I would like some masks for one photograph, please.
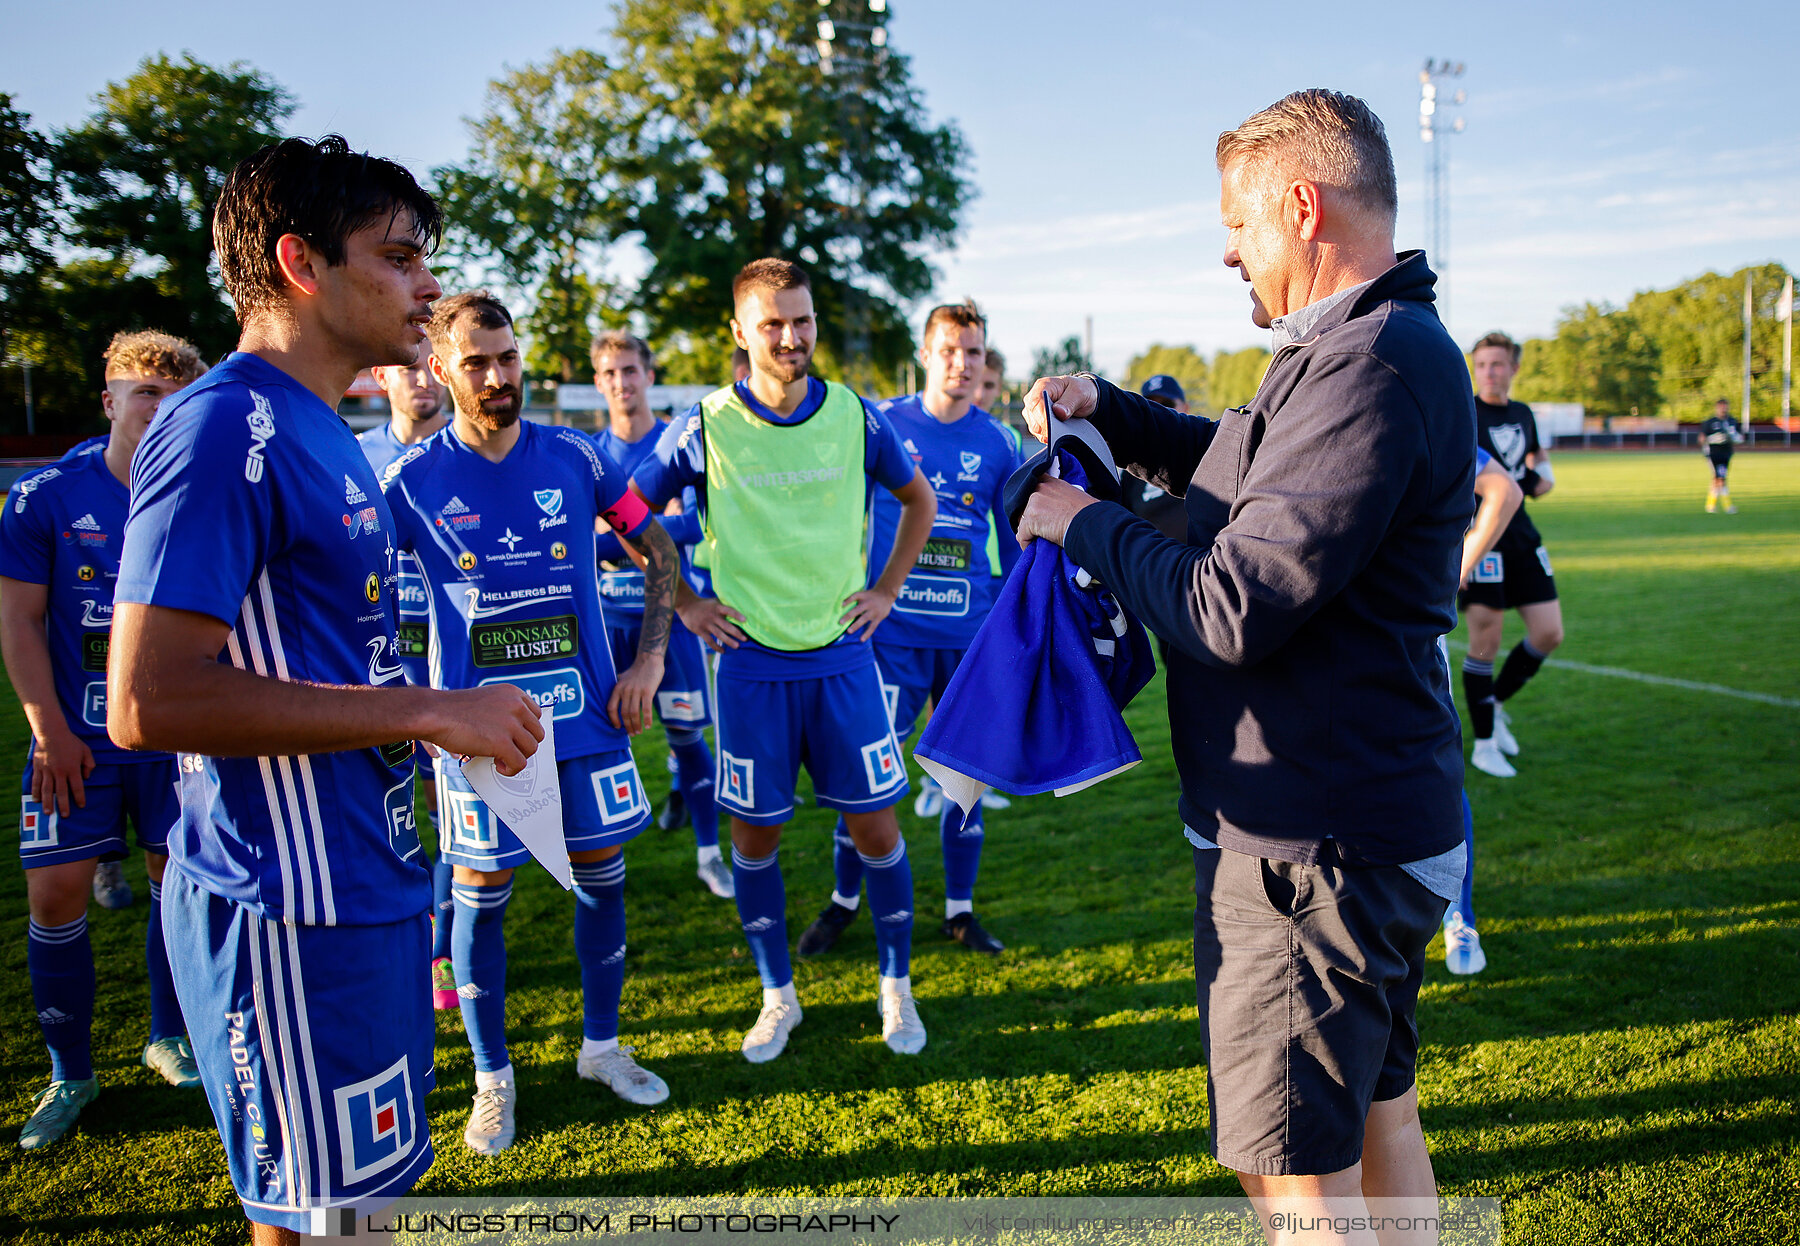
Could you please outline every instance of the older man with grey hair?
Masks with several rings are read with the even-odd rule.
[[[1274,330],[1275,356],[1253,402],[1214,421],[1186,417],[1087,375],[1040,379],[1026,399],[1028,421],[1043,438],[1048,414],[1088,418],[1130,471],[1185,499],[1188,545],[1057,480],[1041,482],[1020,519],[1019,538],[1056,541],[1170,643],[1169,715],[1196,875],[1195,964],[1213,1118],[1212,1151],[1260,1206],[1270,1240],[1299,1240],[1270,1218],[1275,1210],[1392,1197],[1434,1198],[1436,1187],[1417,1112],[1415,1008],[1428,944],[1463,874],[1460,735],[1439,638],[1453,626],[1460,540],[1472,512],[1474,424],[1466,367],[1432,307],[1435,278],[1421,252],[1394,253],[1395,179],[1382,123],[1360,99],[1312,89],[1287,96],[1218,140],[1227,263],[1250,284],[1253,323]],[[1382,1243],[1436,1239],[1381,1231]]]

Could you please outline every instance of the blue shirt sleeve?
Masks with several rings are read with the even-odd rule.
[[[591,439],[573,430],[560,430],[557,435],[564,443],[581,451],[592,474],[591,479],[595,517],[604,519],[615,532],[623,527],[624,535],[636,537],[654,521],[654,513],[628,491],[630,479],[618,463]]]
[[[33,505],[30,489],[21,490],[16,487],[6,498],[4,514],[0,514],[0,576],[27,583],[47,585],[51,582],[54,551],[50,526],[46,521],[48,502],[41,498]]]
[[[145,436],[133,459],[131,506],[122,548],[115,600],[201,613],[231,625],[237,619],[245,596],[274,548],[280,518],[272,474],[279,460],[250,454],[258,412],[250,393],[242,386],[223,386],[203,392],[173,411],[164,411]]]
[[[990,512],[996,535],[996,547],[1002,576],[1010,575],[1022,552],[1010,527],[1000,525],[1006,520],[1005,487],[1011,476],[1027,459],[1021,441],[1013,429],[997,420],[993,422],[1006,449],[1005,470],[998,475],[990,501]]]
[[[703,431],[700,406],[696,403],[685,415],[670,422],[659,435],[656,447],[638,466],[632,479],[654,509],[659,510],[686,488],[699,485],[704,479]]]
[[[1476,474],[1486,470],[1493,460],[1486,450],[1478,446],[1476,450]]]
[[[897,430],[887,417],[865,398],[865,472],[878,483],[891,492],[903,487],[913,479],[916,469]]]

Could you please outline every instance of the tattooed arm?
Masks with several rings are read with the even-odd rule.
[[[612,723],[635,735],[649,724],[654,697],[662,680],[674,613],[674,595],[679,576],[679,555],[673,542],[659,522],[653,520],[635,536],[620,536],[629,556],[645,573],[644,612],[636,656],[630,668],[620,673],[607,706],[607,714]]]

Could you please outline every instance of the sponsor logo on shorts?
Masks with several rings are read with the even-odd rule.
[[[1504,556],[1495,550],[1483,556],[1471,576],[1471,583],[1496,584],[1504,582]]]
[[[36,800],[23,796],[21,806],[20,831],[22,850],[31,851],[54,847],[58,844],[58,816],[54,809],[45,810]]]
[[[664,722],[697,722],[705,719],[705,704],[703,691],[697,690],[671,690],[657,692],[657,704],[658,714]]]
[[[578,669],[568,667],[529,675],[498,676],[482,681],[482,686],[507,682],[519,687],[533,697],[542,709],[549,711],[556,720],[578,717],[585,708],[584,685]]]
[[[629,760],[616,766],[593,773],[591,777],[603,825],[612,826],[628,822],[646,813],[648,807],[634,763]]]
[[[84,690],[83,707],[83,721],[89,726],[102,729],[106,728],[107,701],[106,684],[103,680],[89,683]]]
[[[1553,569],[1546,548],[1541,545],[1536,548],[1535,553],[1546,577],[1553,577]]]
[[[225,1093],[234,1117],[248,1125],[252,1140],[252,1156],[265,1193],[278,1193],[281,1186],[281,1174],[275,1153],[268,1140],[258,1096],[258,1061],[248,1045],[248,1033],[254,1021],[241,1012],[231,1012],[224,1015],[227,1028],[228,1050],[232,1067]]]
[[[903,584],[894,608],[901,613],[945,617],[966,617],[970,610],[972,595],[970,583],[966,578],[933,575],[929,576],[911,576]]]
[[[901,687],[895,684],[890,684],[883,681],[880,685],[888,718],[891,723],[897,715]],[[911,724],[907,724],[909,729]]]
[[[875,742],[862,746],[861,752],[870,791],[877,792],[887,789],[903,781],[905,774],[894,739],[891,734]]]
[[[402,1055],[393,1065],[371,1077],[334,1091],[341,1156],[341,1182],[346,1187],[400,1163],[414,1148],[416,1137],[412,1084],[406,1055]]]
[[[576,615],[568,614],[539,619],[473,624],[469,633],[473,665],[480,667],[488,667],[532,663],[550,659],[574,657],[579,651],[579,636]]]
[[[721,750],[721,772],[724,778],[724,797],[744,809],[754,809],[754,759],[741,759]]]
[[[450,790],[445,793],[448,797],[452,840],[457,850],[471,850],[477,853],[493,852],[499,845],[498,822],[476,794]]]

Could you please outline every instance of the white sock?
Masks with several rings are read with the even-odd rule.
[[[510,1063],[501,1069],[490,1072],[485,1072],[477,1070],[475,1075],[477,1091],[512,1085],[514,1076],[513,1069]]]
[[[855,911],[860,905],[860,892],[847,898],[834,890],[831,896],[831,901],[836,904]]]
[[[697,863],[703,866],[708,863],[722,859],[722,853],[718,844],[697,847]]]
[[[972,900],[956,900],[946,899],[945,906],[946,919],[953,918],[958,915],[966,913],[972,913]]]
[[[791,1007],[798,1007],[797,993],[792,980],[778,988],[763,988],[763,1004],[765,1008],[777,1003],[784,1003]]]
[[[586,1059],[618,1049],[619,1045],[617,1038],[606,1040],[594,1040],[583,1037],[579,1058]]]
[[[898,977],[891,977],[883,975],[879,977],[879,983],[878,990],[881,995],[910,995],[910,976]]]

